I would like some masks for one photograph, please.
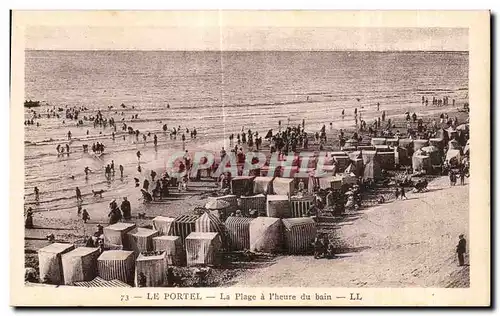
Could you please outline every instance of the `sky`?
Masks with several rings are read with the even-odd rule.
[[[25,39],[26,49],[41,50],[184,50],[286,50],[352,50],[375,51],[398,51],[402,50],[419,51],[468,51],[468,28],[429,28],[375,27],[371,28],[361,27],[254,27],[247,26],[225,27],[184,26],[174,27],[170,26],[154,27],[140,25],[136,26],[67,26],[48,25],[44,26],[28,26],[25,31]]]

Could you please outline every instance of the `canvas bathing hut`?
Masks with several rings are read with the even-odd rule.
[[[167,255],[165,251],[161,251],[157,253],[142,253],[137,257],[135,265],[135,278],[134,282],[136,287],[161,287],[167,284]]]
[[[220,260],[219,251],[220,251],[222,242],[218,233],[210,232],[194,232],[186,237],[186,254],[187,266],[197,266],[201,265],[216,266],[220,264]]]
[[[381,168],[378,156],[377,157],[377,152],[369,151],[371,152],[367,151],[362,153],[363,161],[364,165],[363,178],[364,180],[368,180],[370,179],[375,181],[381,179]]]
[[[104,280],[99,277],[97,277],[90,281],[86,281],[76,282],[75,281],[74,286],[80,287],[93,288],[121,288],[119,287],[131,288],[132,286],[121,281],[117,280]]]
[[[356,177],[362,176],[363,172],[363,166],[362,159],[359,159],[358,162],[354,163],[352,163],[345,169],[344,174],[354,174],[355,178]]]
[[[100,254],[98,248],[86,247],[79,247],[62,255],[62,263],[64,278],[64,284],[68,285],[72,285],[76,282],[93,280],[97,275],[97,260]]]
[[[273,186],[274,194],[279,195],[285,195],[292,194],[294,190],[294,179],[290,178],[275,177],[273,181]]]
[[[263,253],[277,253],[281,251],[283,247],[282,234],[282,224],[281,219],[277,218],[269,217],[259,217],[250,222],[250,251],[254,252]]]
[[[379,159],[380,163],[380,167],[387,170],[394,170],[396,165],[395,159],[395,155],[393,150],[389,151],[391,152],[377,152],[377,155]]]
[[[185,239],[190,233],[195,232],[196,221],[199,217],[198,215],[190,214],[184,214],[177,217],[173,223],[172,228],[170,234],[174,236],[180,236],[183,247],[184,249],[185,242],[184,244]]]
[[[119,245],[123,246],[123,249],[130,249],[129,241],[127,235],[130,232],[136,230],[136,225],[132,223],[126,223],[118,222],[118,223],[104,227],[103,232],[104,230],[104,239],[105,243],[108,243],[112,245]]]
[[[342,185],[342,179],[341,177],[333,176],[329,176],[325,177],[320,177],[319,180],[320,188],[323,189],[329,189],[329,188],[337,190],[338,188],[339,190]]]
[[[133,231],[128,233],[130,248],[134,252],[136,256],[141,252],[153,251],[154,248],[153,243],[153,238],[159,235],[158,231],[150,229],[144,228],[138,228]]]
[[[229,248],[234,251],[246,250],[250,248],[250,224],[253,220],[253,218],[245,217],[228,217],[225,224],[227,231]]]
[[[57,243],[53,243],[49,245],[38,250],[39,268],[39,277],[41,282],[49,284],[60,285],[65,284],[64,277],[62,259],[62,255],[71,251],[75,248],[73,244]]]
[[[304,217],[308,216],[309,210],[309,209],[313,203],[314,200],[312,196],[306,197],[298,197],[292,196],[290,200],[291,218]]]
[[[243,213],[248,215],[250,210],[257,210],[258,214],[265,213],[266,211],[266,200],[267,202],[266,196],[262,194],[257,194],[259,195],[249,196],[242,196],[240,199],[241,204],[241,208],[240,208]]]
[[[309,217],[305,217],[303,218],[290,218],[282,220],[284,229],[284,237],[285,245],[286,249],[289,254],[304,254],[309,252],[312,248],[312,244],[314,241],[317,233],[317,229],[315,221]]]
[[[389,138],[391,139],[386,139],[386,144],[391,147],[395,147],[399,146],[399,138]]]
[[[154,229],[154,230],[158,231],[159,236],[160,235],[168,235],[170,232],[171,227],[173,222],[174,222],[175,218],[160,216],[156,216],[152,221],[152,225]]]
[[[413,155],[412,160],[412,168],[414,172],[426,171],[424,172],[429,173],[432,167],[431,160],[429,156],[421,154],[417,152]]]
[[[345,170],[348,166],[350,164],[350,160],[348,155],[344,153],[346,155],[338,156],[333,156],[334,161],[337,168],[337,171],[341,172]]]
[[[289,197],[285,195],[267,195],[267,216],[270,217],[283,218],[290,217],[291,215],[289,201]]]
[[[253,176],[237,176],[231,179],[231,192],[233,195],[240,196],[246,196],[253,195],[253,186],[254,186],[253,182],[255,177]]]
[[[420,149],[429,145],[429,141],[424,139],[418,139],[413,141],[413,148],[414,152]]]
[[[181,237],[177,236],[159,236],[153,238],[154,250],[157,251],[165,251],[166,255],[166,260],[168,265],[179,266],[183,265],[185,261],[185,256],[182,242],[181,241]]]
[[[441,153],[439,149],[437,147],[433,146],[427,146],[420,149],[424,152],[430,157],[431,164],[434,165],[441,165],[442,159]]]
[[[386,145],[387,140],[385,139],[387,138],[372,138],[371,141],[371,145],[375,146],[380,145]]]
[[[272,194],[273,190],[272,187],[273,177],[272,177],[266,176],[268,177],[255,177],[253,184],[253,193],[256,194]]]
[[[108,250],[110,251],[105,251],[99,256],[98,261],[98,276],[105,280],[119,280],[123,282],[128,284],[133,285],[134,281],[135,261],[135,256],[133,251],[117,250]]]

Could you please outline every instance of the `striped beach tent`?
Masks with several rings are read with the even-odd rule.
[[[110,280],[108,281],[98,277],[97,277],[91,281],[89,281],[75,282],[74,285],[80,287],[104,287],[102,288],[109,287],[126,287],[128,288],[133,287],[132,286],[121,281],[114,279],[116,280]]]
[[[184,214],[175,218],[173,223],[169,234],[173,236],[180,236],[183,246],[185,239],[190,233],[195,231],[195,225],[196,221],[199,217],[199,215],[189,214]]]
[[[135,257],[133,251],[114,250],[108,250],[110,251],[105,251],[99,256],[98,261],[98,276],[105,280],[119,280],[125,283],[132,285],[134,280],[135,262]]]
[[[311,197],[301,197],[303,198],[295,197],[291,197],[290,201],[291,211],[291,217],[295,218],[298,217],[303,217],[308,215],[308,211],[309,209],[313,203],[313,198]]]
[[[289,254],[301,254],[306,253],[310,250],[315,238],[317,233],[317,229],[315,221],[309,217],[304,217],[302,218],[294,218],[282,219],[283,224],[284,228],[284,233],[285,245],[287,250]]]
[[[141,253],[136,260],[135,277],[135,283],[136,287],[160,287],[165,285],[167,280],[167,258],[166,251],[161,252],[149,254],[150,253]],[[144,282],[145,280],[145,284],[140,284]]]
[[[220,252],[221,244],[220,237],[218,233],[210,232],[192,232],[186,239],[186,252],[187,266],[207,265],[212,266],[218,265],[220,262],[219,250]]]
[[[228,217],[225,223],[226,229],[227,229],[229,248],[236,251],[241,250],[250,249],[250,224],[254,218],[242,217]]]
[[[195,222],[195,232],[216,232],[221,234],[224,233],[225,229],[224,225],[217,216],[209,212],[204,212]]]

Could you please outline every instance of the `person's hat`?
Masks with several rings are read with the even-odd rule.
[[[97,227],[104,227],[100,224],[98,224]]]
[[[462,234],[459,235],[460,238],[465,236]]]
[[[114,200],[111,200],[110,204],[117,202],[116,201],[116,199],[112,199]]]

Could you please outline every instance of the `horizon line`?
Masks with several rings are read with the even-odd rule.
[[[201,50],[192,49],[188,50],[181,50],[159,49],[25,49],[25,51],[36,51],[67,52],[139,52],[417,52],[444,53],[448,52],[461,53],[469,53],[469,50],[407,50],[403,49],[399,50],[367,50],[351,49],[353,50],[345,49],[329,49],[297,50],[298,49],[291,50],[289,49],[281,50],[213,50],[209,49]]]

